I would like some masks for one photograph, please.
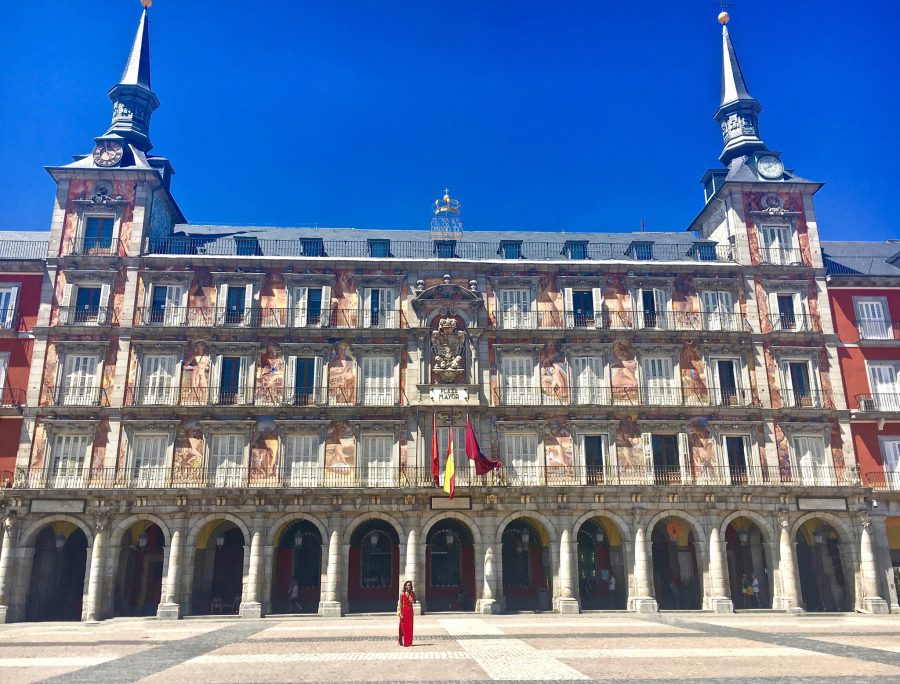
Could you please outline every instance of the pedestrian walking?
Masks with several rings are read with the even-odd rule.
[[[289,610],[294,609],[297,613],[302,612],[302,607],[299,601],[299,585],[295,577],[293,577],[288,592],[288,596]]]
[[[751,588],[752,592],[753,604],[755,608],[761,608],[760,593],[760,584],[759,580],[755,574],[753,574],[751,580]]]
[[[609,609],[614,609],[616,606],[616,581],[615,577],[611,572],[608,582],[608,605]]]

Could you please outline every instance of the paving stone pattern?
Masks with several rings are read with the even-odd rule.
[[[394,616],[365,616],[336,619],[305,618],[250,620],[226,619],[188,619],[176,623],[137,619],[118,619],[96,624],[65,623],[0,625],[0,683],[41,682],[91,683],[236,682],[464,682],[471,684],[483,682],[659,682],[685,679],[698,684],[770,684],[787,681],[815,684],[846,684],[900,681],[900,616],[829,615],[825,616],[672,614],[640,617],[602,613],[578,615],[418,616],[414,648],[401,648],[396,644]]]

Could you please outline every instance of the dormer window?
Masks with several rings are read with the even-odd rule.
[[[569,260],[583,260],[587,259],[587,241],[567,241],[564,245],[563,252]]]
[[[369,256],[372,258],[387,258],[391,257],[390,240],[378,239],[370,239],[368,242],[368,246]]]
[[[302,255],[306,257],[320,257],[327,256],[325,250],[322,238],[301,238],[300,241],[302,251]]]
[[[436,240],[434,243],[434,251],[437,257],[443,259],[447,259],[458,258],[455,252],[456,244],[456,240]]]
[[[261,254],[258,238],[254,237],[236,237],[234,238],[236,245],[236,256],[255,256]]]
[[[716,244],[711,242],[697,242],[692,247],[690,253],[693,257],[700,261],[717,261],[717,257]]]
[[[522,259],[522,240],[502,240],[498,252],[501,255],[503,259]]]
[[[653,260],[653,242],[649,241],[635,241],[631,243],[628,252],[632,259],[639,260]]]

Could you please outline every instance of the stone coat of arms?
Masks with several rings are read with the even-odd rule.
[[[459,382],[464,372],[463,357],[466,333],[457,329],[458,321],[453,318],[442,318],[439,322],[438,328],[431,333],[433,358],[432,375],[435,382],[446,383]]]

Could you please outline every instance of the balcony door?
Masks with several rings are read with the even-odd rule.
[[[748,470],[750,453],[749,438],[745,436],[732,436],[728,435],[723,438],[725,455],[727,460],[727,476],[730,483],[736,485],[747,485],[750,480]]]
[[[92,405],[97,403],[98,383],[98,373],[99,357],[90,355],[67,354],[65,358],[63,376],[63,385],[60,403],[64,405]]]
[[[176,391],[175,374],[177,359],[174,355],[146,355],[143,360],[141,371],[141,380],[139,390],[140,405],[170,405],[174,403]]]
[[[538,458],[537,434],[529,432],[527,433],[507,433],[504,437],[504,464],[506,472],[511,484],[515,485],[530,484],[540,484],[543,476],[543,470]]]
[[[594,356],[574,356],[572,360],[572,379],[574,386],[574,395],[577,406],[609,405],[606,389],[603,385],[604,376],[602,358]]]
[[[285,485],[291,487],[303,487],[316,486],[320,478],[319,457],[319,443],[318,436],[314,434],[293,434],[286,437],[285,444]]]
[[[704,326],[705,330],[736,330],[732,292],[720,290],[718,291],[705,291],[701,293],[702,301]]]
[[[714,359],[716,378],[715,399],[718,406],[739,406],[744,404],[741,388],[741,367],[739,359]]]
[[[501,368],[502,375],[501,380],[502,385],[501,390],[502,394],[501,401],[502,405],[526,405],[533,402],[536,397],[536,393],[534,377],[534,362],[532,356],[518,355],[504,355],[502,359]]]
[[[782,386],[784,390],[783,402],[786,407],[811,407],[815,405],[813,393],[812,379],[809,361],[781,361],[781,370]]]
[[[500,291],[500,318],[502,329],[515,329],[528,327],[531,300],[530,291],[527,289],[505,289]]]
[[[362,435],[360,440],[361,444],[361,450],[359,468],[359,475],[361,483],[365,486],[374,487],[387,487],[393,485],[393,460],[392,455],[394,439],[392,435]]]
[[[52,464],[48,483],[50,487],[65,488],[77,488],[83,486],[87,461],[91,440],[88,435],[70,434],[58,434],[52,445]]]
[[[320,375],[319,357],[295,357],[289,357],[285,387],[287,403],[297,406],[303,406],[315,404],[319,396],[318,388]]]
[[[886,313],[886,300],[882,298],[864,299],[858,297],[855,301],[858,327],[860,339],[893,339],[890,321]]]
[[[152,290],[150,308],[150,323],[167,326],[181,326],[185,320],[183,313],[184,288],[179,285],[153,285]]]
[[[882,448],[885,476],[887,485],[894,491],[900,490],[900,439],[889,439],[882,441]]]
[[[673,485],[686,483],[689,479],[690,468],[687,438],[686,433],[662,434],[643,435],[644,445],[645,450],[649,450],[648,462],[652,464],[654,476],[654,482],[659,485]]]
[[[242,474],[244,458],[244,436],[240,434],[217,434],[212,436],[209,458],[208,474],[212,484],[218,487],[231,487],[240,485],[242,481]]]
[[[876,411],[900,411],[900,386],[898,386],[897,363],[868,363],[870,385],[874,407]]]
[[[140,434],[135,436],[132,447],[132,471],[133,485],[141,487],[153,487],[164,486],[166,471],[166,453],[169,437],[165,434]]]
[[[668,298],[665,290],[658,288],[645,288],[640,290],[640,319],[642,328],[659,329],[664,329],[668,327],[667,312],[667,308]]]
[[[797,436],[793,441],[796,463],[801,482],[805,485],[833,485],[833,479],[827,463],[824,443],[822,437],[812,436]]]
[[[645,403],[652,405],[680,405],[680,388],[675,378],[673,361],[671,357],[649,357],[642,360],[643,383],[645,388]]]
[[[384,355],[386,356],[366,356],[362,358],[361,368],[362,374],[360,386],[360,404],[368,406],[389,406],[394,404],[394,356]]]
[[[785,265],[791,263],[790,252],[793,246],[793,244],[790,227],[785,226],[762,226],[761,231],[764,251],[763,258],[764,261],[771,264]]]
[[[19,285],[5,285],[0,288],[0,329],[12,330],[14,328],[17,303],[19,289]]]
[[[328,315],[330,311],[330,287],[313,287],[301,286],[294,288],[293,300],[294,304],[293,321],[294,327],[318,327],[328,324]]]
[[[393,288],[365,288],[364,295],[363,325],[367,328],[397,328],[397,311],[396,292]]]

